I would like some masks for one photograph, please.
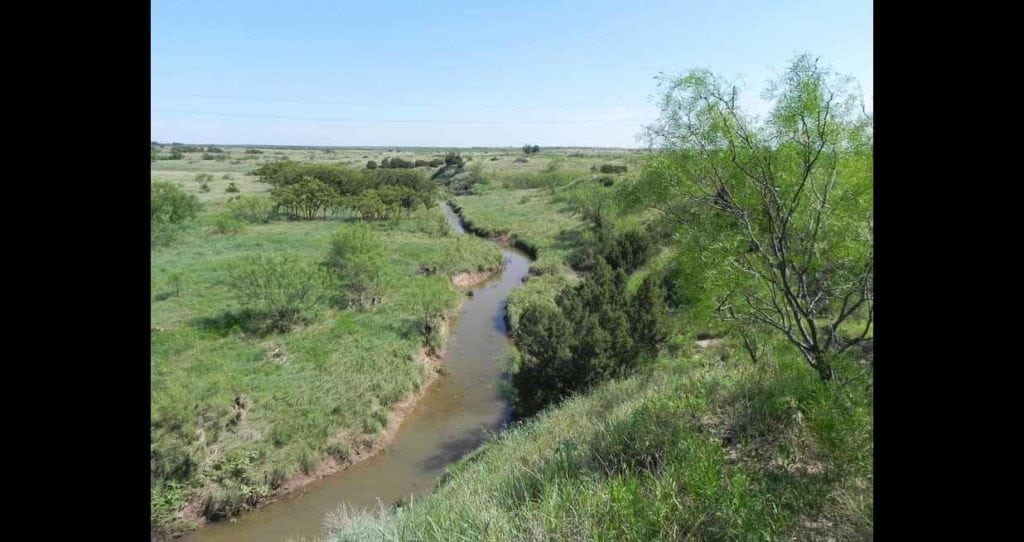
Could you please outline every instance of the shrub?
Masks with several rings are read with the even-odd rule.
[[[378,166],[375,160],[369,160],[366,165],[366,169],[372,170],[377,169]]]
[[[236,193],[240,191],[237,187],[234,182],[231,182],[225,191],[229,193]]]
[[[388,261],[385,244],[378,234],[371,228],[364,224],[343,225],[332,237],[330,249],[325,264],[341,288],[346,304],[357,307],[375,306],[383,301],[384,293],[384,282]]]
[[[417,167],[424,167],[429,166],[429,161],[420,159],[421,160],[415,160],[414,164],[416,168]]]
[[[223,149],[222,149],[215,147],[207,147],[206,150],[207,153],[224,153]]]
[[[616,165],[604,164],[600,166],[600,173],[610,174],[611,173],[616,174],[625,173],[627,170],[627,166],[621,165]]]
[[[520,157],[512,161],[515,163],[528,163],[528,161],[526,158]]]
[[[200,191],[203,192],[208,192],[211,190],[208,184],[204,182],[200,186]]]
[[[464,166],[465,161],[459,153],[451,152],[447,152],[444,158],[444,164],[449,165]]]
[[[229,214],[215,216],[213,221],[215,233],[222,234],[232,234],[239,233],[244,230],[244,223],[239,219]]]
[[[276,329],[285,329],[292,322],[301,317],[302,313],[314,307],[323,297],[326,277],[321,267],[306,261],[301,261],[289,254],[267,254],[259,253],[241,257],[229,267],[227,285],[238,303],[244,308],[268,317]]]
[[[232,201],[227,204],[229,213],[236,218],[242,220],[253,223],[268,223],[273,215],[273,203],[269,198],[253,195],[246,195]]]
[[[179,150],[175,150],[177,149],[171,151],[170,155],[170,159],[173,160],[179,160],[184,158],[184,153]]]
[[[529,305],[519,318],[516,338],[521,357],[512,378],[517,416],[528,416],[574,393],[586,390],[607,378],[628,375],[644,361],[653,358],[666,337],[664,296],[660,280],[646,280],[637,295],[630,301],[625,294],[626,276],[622,270],[614,270],[602,259],[598,259],[590,276],[575,287],[562,290],[556,299],[557,309],[543,304]]]
[[[438,167],[444,164],[444,160],[437,158],[439,159],[433,159],[429,161],[428,165],[431,167]]]
[[[201,208],[201,204],[195,196],[186,193],[182,190],[176,184],[164,181],[156,181],[151,184],[151,222],[156,223],[179,224],[187,220],[194,218]]]
[[[251,154],[255,155],[259,154],[263,154],[263,151],[256,149],[247,149],[243,152],[246,154]]]
[[[597,182],[598,182],[603,186],[608,187],[613,186],[614,182],[614,178],[610,176],[602,176],[597,178]]]
[[[222,179],[227,180],[231,179],[232,177],[230,173],[225,173],[222,177]]]
[[[524,154],[528,154],[527,155],[536,153],[540,151],[540,147],[536,145],[530,146],[532,145],[527,144],[523,146],[523,150]]]
[[[201,184],[210,182],[214,180],[212,174],[206,173],[201,173],[194,176],[194,181]]]

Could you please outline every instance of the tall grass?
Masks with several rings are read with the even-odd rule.
[[[871,394],[859,389],[840,392],[819,383],[815,375],[790,353],[773,365],[753,366],[732,355],[710,352],[662,361],[651,373],[604,385],[587,395],[579,396],[498,437],[473,456],[453,466],[447,479],[436,492],[394,513],[352,515],[330,528],[333,540],[663,540],[863,539],[871,536]]]

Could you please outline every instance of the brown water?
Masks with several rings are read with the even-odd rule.
[[[182,539],[197,542],[275,542],[322,537],[325,516],[344,504],[350,507],[375,509],[432,489],[448,465],[479,446],[486,437],[500,430],[509,418],[509,406],[501,391],[505,357],[511,349],[503,319],[508,292],[521,285],[531,263],[527,255],[515,249],[503,249],[505,267],[501,275],[473,287],[474,295],[465,301],[455,322],[443,363],[447,371],[427,392],[399,428],[391,444],[371,459],[311,484],[280,501],[243,515],[235,521],[210,523]],[[460,234],[466,234],[458,218],[445,204],[444,211],[452,227]]]

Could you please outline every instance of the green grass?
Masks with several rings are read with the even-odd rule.
[[[773,364],[752,366],[736,354],[727,354],[722,362],[718,351],[662,360],[649,374],[603,385],[590,394],[578,396],[505,433],[451,468],[448,478],[434,493],[396,512],[338,518],[328,534],[334,540],[701,540],[864,539],[872,536],[871,395],[863,389],[838,390],[821,384],[814,373],[790,352]]]
[[[431,231],[441,214],[435,210],[413,218],[373,224],[388,245],[391,265],[385,302],[374,310],[356,311],[323,304],[301,325],[287,333],[260,337],[246,333],[246,318],[223,283],[232,260],[246,253],[288,252],[308,261],[322,261],[338,221],[282,222],[247,226],[243,233],[219,236],[206,226],[207,212],[173,246],[152,251],[152,296],[151,374],[154,447],[173,464],[192,464],[192,472],[171,483],[172,475],[154,481],[154,522],[160,527],[175,528],[175,513],[185,501],[217,487],[219,497],[230,510],[232,497],[253,503],[284,477],[319,461],[339,438],[349,444],[372,438],[387,421],[387,408],[420,386],[425,369],[414,357],[423,342],[416,329],[417,300],[432,288],[446,290],[449,312],[461,300],[447,276],[451,273],[500,268],[500,251],[493,243],[470,236],[443,236]],[[244,417],[236,412],[235,397],[246,398]]]

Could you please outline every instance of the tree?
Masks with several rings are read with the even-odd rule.
[[[630,303],[629,311],[630,334],[633,340],[633,358],[639,360],[649,360],[655,358],[661,346],[668,337],[666,294],[661,278],[651,274],[644,279]]]
[[[416,302],[418,325],[423,341],[431,353],[436,353],[442,342],[441,327],[442,321],[451,296],[451,291],[447,284],[433,282],[420,289]]]
[[[774,331],[794,345],[824,382],[833,379],[835,358],[866,338],[872,323],[873,282],[873,154],[871,121],[846,78],[838,77],[807,54],[794,58],[785,73],[765,90],[773,108],[763,121],[744,114],[737,105],[737,88],[707,70],[694,70],[682,77],[665,79],[659,120],[645,131],[648,142],[663,149],[645,168],[636,190],[624,195],[634,204],[663,211],[677,227],[684,242],[702,260],[721,317],[741,324]],[[841,336],[839,327],[852,318],[862,318],[863,328],[851,338]]]
[[[324,294],[325,274],[321,267],[310,262],[302,261],[289,254],[259,253],[241,257],[230,266],[226,283],[240,305],[268,317],[276,329],[282,330],[319,302]]]
[[[377,169],[378,165],[375,160],[369,160],[366,165],[366,168],[372,170]]]
[[[311,178],[306,178],[295,184],[280,187],[273,190],[272,197],[283,207],[289,210],[293,217],[312,219],[322,212],[326,215],[326,210],[334,206],[338,196],[334,190],[322,181]]]
[[[336,232],[331,241],[331,246],[325,264],[341,287],[347,304],[357,307],[373,306],[382,302],[384,295],[384,282],[388,265],[388,260],[384,242],[374,230],[365,224],[344,225]]]
[[[196,196],[186,193],[175,184],[164,181],[156,181],[151,184],[151,222],[162,224],[180,224],[186,220],[194,218],[202,206]]]
[[[654,357],[667,336],[665,320],[664,295],[659,281],[647,280],[631,303],[626,296],[626,275],[621,269],[614,270],[599,256],[588,278],[576,286],[562,290],[556,298],[557,309],[543,303],[527,306],[519,320],[515,336],[521,359],[511,378],[517,414],[521,416],[532,415],[545,406],[611,378],[630,374],[643,362]]]
[[[231,201],[227,204],[228,210],[233,216],[241,220],[254,223],[264,223],[269,222],[274,213],[273,202],[268,198],[255,195],[244,195],[235,200]]]

